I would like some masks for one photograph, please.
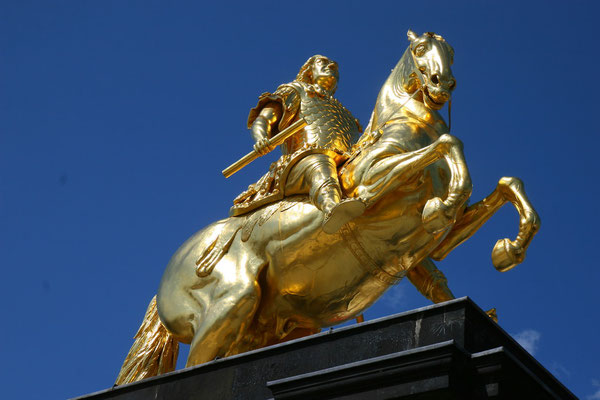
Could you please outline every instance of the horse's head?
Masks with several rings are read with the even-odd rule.
[[[456,86],[456,82],[451,70],[454,52],[451,46],[441,36],[431,32],[427,32],[419,36],[409,29],[408,36],[410,44],[382,87],[379,93],[371,119],[359,144],[369,142],[373,137],[377,137],[381,128],[390,121],[397,119],[401,114],[410,113],[421,119],[435,121],[440,124],[440,132],[448,130],[442,118],[437,112],[444,104],[450,100],[452,92]]]
[[[419,36],[410,29],[407,34],[411,44],[407,50],[411,55],[412,61],[414,65],[413,73],[403,82],[404,90],[408,93],[413,94],[417,89],[422,92],[424,104],[429,108],[437,110],[443,107],[446,102],[450,100],[451,94],[456,85],[456,81],[452,73],[451,68],[454,52],[451,46],[441,36],[431,32],[427,32]]]

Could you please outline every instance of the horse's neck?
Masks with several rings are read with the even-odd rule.
[[[409,118],[419,120],[431,126],[441,134],[447,132],[447,127],[442,117],[437,111],[429,109],[424,105],[420,98],[421,94],[417,92],[409,94],[405,88],[416,88],[416,68],[408,48],[382,87],[378,96],[375,108],[370,121],[365,132],[373,133],[392,120]]]

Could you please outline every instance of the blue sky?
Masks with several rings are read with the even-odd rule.
[[[18,1],[0,3],[0,264],[2,272],[0,299],[4,313],[0,323],[0,380],[5,398],[62,399],[111,387],[170,256],[186,238],[209,223],[226,216],[231,200],[264,172],[272,158],[261,159],[226,181],[219,172],[253,145],[245,126],[247,114],[260,94],[292,79],[303,62],[316,52],[338,60],[341,77],[337,97],[366,125],[380,87],[407,45],[406,30],[441,33],[455,49],[454,73],[458,83],[453,99],[452,132],[462,140],[474,184],[472,202],[488,194],[502,175],[522,177],[529,195],[542,218],[542,227],[522,265],[502,275],[491,266],[490,252],[497,239],[516,236],[518,216],[508,205],[472,238],[439,264],[456,296],[469,296],[484,309],[497,307],[501,326],[527,347],[541,363],[582,399],[600,399],[599,326],[598,200],[597,153],[600,144],[597,120],[599,101],[597,19],[600,9],[595,3],[477,1],[449,2],[337,2],[278,5],[274,3],[122,1]],[[364,316],[369,319],[429,304],[407,281],[390,289]]]

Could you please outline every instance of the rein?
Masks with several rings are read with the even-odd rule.
[[[448,103],[448,132],[450,132],[451,128],[451,109],[452,99],[450,99]]]

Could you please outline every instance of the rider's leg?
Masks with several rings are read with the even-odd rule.
[[[286,195],[308,192],[311,201],[324,215],[323,230],[327,233],[334,233],[352,219],[362,214],[365,208],[364,203],[357,199],[348,199],[342,200],[342,194],[337,175],[337,168],[334,159],[325,154],[313,154],[305,157],[296,164],[290,172],[286,186]]]
[[[322,183],[311,197],[314,203],[324,214],[324,219],[322,228],[325,233],[331,234],[335,233],[344,225],[362,214],[366,207],[364,203],[358,199],[352,198],[341,200],[341,191],[339,187],[339,182],[328,180]]]

